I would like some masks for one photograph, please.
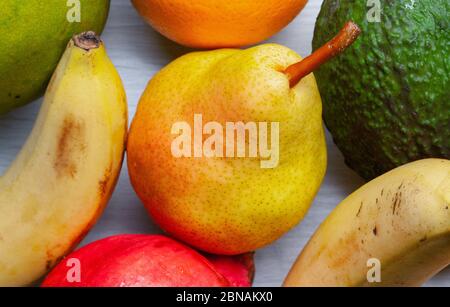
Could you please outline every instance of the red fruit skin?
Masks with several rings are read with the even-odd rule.
[[[94,242],[85,246],[69,255],[54,268],[42,283],[41,287],[171,287],[222,287],[229,286],[229,282],[215,270],[207,259],[192,249],[164,236],[156,235],[122,235],[111,237]],[[81,282],[68,282],[67,273],[72,268],[67,266],[67,260],[75,258],[80,261]]]
[[[217,271],[229,281],[231,287],[251,287],[253,283],[254,275],[255,271],[254,258],[254,253],[247,253],[242,255],[232,256],[206,255],[205,256],[212,264]]]

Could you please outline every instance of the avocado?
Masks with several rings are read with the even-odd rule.
[[[5,113],[14,108],[24,105],[39,97],[43,92],[70,38],[75,34],[90,30],[100,33],[103,29],[108,15],[110,0],[77,0],[73,1],[57,0],[0,0],[0,115]]]
[[[376,23],[376,6],[372,7],[368,1],[356,1],[324,0],[316,24],[313,42],[313,49],[317,49],[333,37],[349,19],[361,26],[362,33],[356,42],[345,53],[323,65],[315,73],[324,104],[324,119],[327,127],[333,136],[334,141],[344,155],[347,164],[364,178],[369,180],[398,166],[414,160],[430,157],[450,159],[450,84],[449,80],[450,68],[450,0],[389,0],[381,1],[380,19]]]

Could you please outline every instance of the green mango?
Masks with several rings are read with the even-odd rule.
[[[90,30],[100,33],[103,29],[109,13],[110,0],[0,0],[0,115],[34,100],[42,95],[58,62],[61,57],[70,38],[75,34]]]

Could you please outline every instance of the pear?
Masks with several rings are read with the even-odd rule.
[[[132,184],[153,219],[168,233],[202,250],[212,253],[230,255],[245,253],[269,244],[295,226],[306,214],[322,182],[326,169],[327,157],[322,118],[321,99],[312,70],[350,45],[360,32],[356,25],[349,23],[334,40],[304,60],[292,50],[276,44],[261,45],[245,50],[224,49],[212,51],[190,53],[176,60],[161,70],[150,82],[141,99],[131,127],[127,148],[129,173]]]

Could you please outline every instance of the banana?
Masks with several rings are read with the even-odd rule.
[[[405,165],[383,175],[368,183],[345,199],[331,214],[318,229],[296,261],[285,281],[284,286],[419,286],[450,264],[450,160],[426,159]],[[380,278],[376,283],[367,278],[378,262]]]
[[[103,44],[93,32],[87,32],[74,37],[69,43],[47,89],[44,101],[33,129],[26,143],[11,166],[0,179],[0,286],[22,286],[27,285],[38,279],[50,269],[79,242],[94,224],[108,202],[118,178],[122,163],[127,127],[127,110],[126,97],[120,77],[108,57]]]

